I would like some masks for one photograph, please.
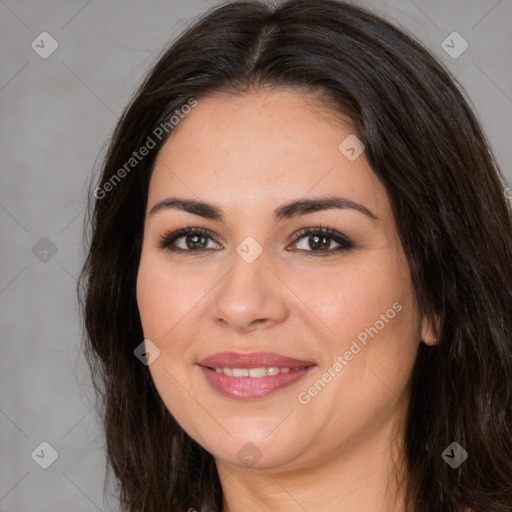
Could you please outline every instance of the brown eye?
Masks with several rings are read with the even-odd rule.
[[[299,232],[294,242],[294,246],[297,246],[298,241],[304,240],[305,247],[298,248],[299,251],[303,252],[308,256],[326,256],[343,251],[351,250],[355,246],[346,236],[333,229],[320,227],[316,228],[307,228]],[[332,248],[333,242],[339,245],[338,247]]]
[[[213,241],[211,232],[203,228],[184,228],[166,235],[160,240],[159,247],[167,249],[174,252],[201,252],[209,249],[208,244],[209,239],[214,245],[216,249],[221,247]]]

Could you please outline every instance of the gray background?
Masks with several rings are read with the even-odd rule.
[[[114,499],[103,501],[105,462],[101,432],[92,407],[94,398],[87,369],[80,351],[80,329],[75,298],[75,283],[83,257],[81,242],[87,183],[118,117],[146,70],[169,40],[184,29],[194,17],[218,2],[197,0],[104,1],[94,0],[0,0],[0,101],[1,159],[0,228],[2,233],[0,279],[0,311],[2,354],[0,361],[0,512],[116,510]],[[512,2],[508,0],[389,0],[359,2],[408,29],[438,56],[461,81],[490,141],[508,181],[512,184],[512,148],[510,143],[512,122]],[[470,46],[457,58],[450,57],[440,45],[455,30]],[[31,46],[32,40],[40,44],[40,33],[47,32],[59,43],[56,51],[44,60]],[[59,456],[47,470],[36,464],[51,454],[41,443],[48,442]]]

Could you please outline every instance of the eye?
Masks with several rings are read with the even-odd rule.
[[[321,257],[327,256],[354,248],[353,242],[341,233],[330,228],[323,228],[320,226],[317,228],[305,228],[298,233],[293,244],[297,245],[297,241],[304,239],[302,243],[307,247],[298,249],[306,254],[306,256]],[[338,247],[328,250],[333,241],[338,244]]]
[[[330,228],[320,226],[313,228],[305,228],[296,234],[293,243],[295,247],[302,242],[306,247],[294,249],[304,253],[307,256],[327,256],[354,248],[354,244],[346,236],[339,232]],[[222,246],[216,243],[212,232],[204,228],[190,226],[185,228],[166,234],[159,240],[158,247],[177,253],[191,253],[200,254],[212,248],[216,250],[222,249]],[[333,242],[339,245],[333,249],[330,248]]]
[[[160,248],[165,248],[171,251],[176,252],[200,253],[211,248],[207,246],[209,239],[217,248],[221,248],[221,246],[212,241],[213,234],[207,229],[195,227],[187,227],[163,236],[158,244]]]

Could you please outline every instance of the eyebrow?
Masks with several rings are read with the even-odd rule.
[[[293,201],[285,204],[274,210],[273,215],[274,222],[277,222],[314,212],[331,209],[352,209],[360,212],[377,221],[378,217],[365,206],[343,197],[326,197],[324,198],[316,198]],[[178,209],[209,219],[224,222],[225,218],[223,210],[219,207],[213,204],[202,201],[173,197],[169,197],[160,201],[153,206],[149,213],[149,217],[164,209]]]

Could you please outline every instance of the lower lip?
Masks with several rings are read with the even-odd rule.
[[[251,399],[264,397],[278,390],[291,385],[298,381],[311,372],[315,368],[314,364],[303,369],[287,373],[281,373],[277,375],[256,378],[248,377],[232,377],[224,375],[206,367],[200,366],[200,368],[207,380],[214,390],[227,397],[241,399]]]

